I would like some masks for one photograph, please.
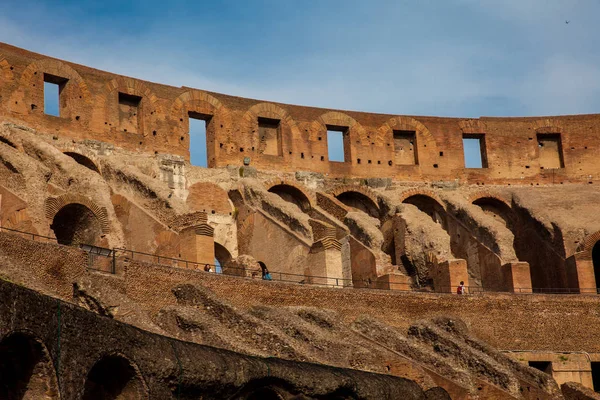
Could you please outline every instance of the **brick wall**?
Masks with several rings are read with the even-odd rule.
[[[600,115],[586,115],[548,117],[463,119],[459,118],[417,117],[339,111],[257,101],[182,87],[176,88],[116,75],[44,56],[0,43],[3,70],[0,74],[0,116],[22,122],[43,132],[55,132],[74,139],[93,139],[111,143],[129,150],[180,155],[189,160],[189,115],[207,119],[207,150],[209,166],[243,165],[244,158],[249,157],[253,167],[283,171],[309,170],[328,174],[332,176],[387,177],[409,181],[448,180],[458,179],[472,183],[534,183],[586,182],[600,177],[600,168],[595,161],[595,155],[600,149]],[[463,161],[463,135],[484,135],[487,168],[466,169]],[[66,78],[65,88],[61,93],[60,117],[44,115],[43,84],[49,77]],[[345,162],[329,162],[327,154],[327,126],[345,128]],[[398,160],[394,132],[414,133],[415,142],[411,151],[416,152],[415,165],[406,165],[404,158]],[[278,121],[276,135],[269,136],[270,145],[265,147],[259,120]]]

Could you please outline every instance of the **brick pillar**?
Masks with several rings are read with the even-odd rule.
[[[310,255],[311,265],[309,275],[321,276],[308,279],[310,283],[317,284],[334,285],[337,287],[352,286],[352,279],[343,279],[343,266],[341,250],[341,244],[338,240],[328,237],[326,237],[315,242],[311,248]]]
[[[190,227],[185,229],[180,232],[180,254],[183,259],[199,264],[196,266],[187,265],[190,267],[195,267],[198,269],[203,269],[205,264],[214,264],[214,229],[207,224],[202,224]]]
[[[579,293],[596,293],[596,280],[593,263],[591,256],[591,251],[583,252],[577,253],[567,260],[567,264],[569,280],[569,286],[573,289],[579,289]]]
[[[440,293],[456,293],[456,290],[462,280],[466,288],[466,293],[469,293],[469,283],[467,265],[466,259],[451,259],[438,264],[434,270],[433,276],[434,290]]]
[[[532,293],[532,288],[530,270],[530,265],[526,262],[513,262],[511,263],[507,263],[502,266],[503,273],[505,281],[505,287],[509,292],[520,293]]]

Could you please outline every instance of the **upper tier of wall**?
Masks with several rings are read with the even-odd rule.
[[[209,166],[242,165],[246,156],[256,168],[290,171],[309,170],[334,176],[385,177],[409,181],[436,180],[459,180],[475,183],[559,183],[573,181],[590,181],[600,176],[600,164],[595,162],[595,154],[600,151],[600,114],[550,117],[502,118],[482,117],[478,119],[403,116],[332,110],[267,102],[224,95],[185,87],[177,88],[116,75],[44,56],[0,43],[0,117],[22,121],[41,131],[79,139],[93,139],[112,143],[125,149],[150,153],[169,153],[189,158],[189,117],[207,120],[207,149]],[[466,136],[480,138],[485,168],[465,168],[462,139]],[[60,90],[60,118],[44,114],[44,82],[59,84]],[[343,131],[345,161],[337,162],[328,160],[328,129]]]

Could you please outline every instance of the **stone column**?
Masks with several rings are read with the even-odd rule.
[[[467,265],[466,259],[451,259],[438,264],[434,270],[433,276],[434,290],[440,293],[456,293],[456,290],[462,280],[466,288],[466,293],[469,293],[469,283]]]
[[[532,293],[532,288],[530,270],[530,265],[526,262],[513,262],[511,263],[507,263],[502,266],[503,273],[505,281],[505,287],[509,292],[520,293]]]

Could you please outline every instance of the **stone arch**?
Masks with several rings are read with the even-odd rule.
[[[2,53],[0,53],[0,69],[2,73],[0,77],[0,81],[8,82],[12,82],[14,80],[14,76],[11,64],[8,61]]]
[[[108,215],[105,207],[100,207],[94,202],[88,198],[78,194],[69,193],[53,198],[47,198],[45,202],[45,215],[48,220],[53,220],[57,213],[64,207],[70,204],[79,204],[85,206],[98,218],[103,234],[108,234],[110,230],[109,225]]]
[[[283,199],[298,206],[303,212],[309,212],[314,206],[313,196],[297,184],[285,180],[277,179],[265,183],[265,186],[269,192],[277,194]]]
[[[231,127],[231,118],[229,110],[223,106],[222,102],[215,97],[207,93],[193,89],[189,89],[179,95],[172,103],[170,113],[170,118],[177,130],[185,137],[189,136],[190,130],[190,117],[197,119],[204,120],[206,125],[206,143],[194,143],[206,147],[207,167],[214,167],[216,164],[217,145],[216,134],[217,130],[216,125],[219,124],[227,127]],[[233,149],[231,137],[227,138],[223,137],[220,143],[227,144],[223,149]],[[188,138],[190,152],[192,145],[192,136]]]
[[[218,262],[221,267],[221,268],[232,260],[232,256],[230,252],[227,248],[216,241],[214,241],[214,250],[215,258]]]
[[[429,197],[436,201],[445,211],[445,203],[441,199],[436,193],[432,191],[427,189],[413,188],[402,192],[399,198],[399,201],[402,202],[410,197],[417,195],[421,195]]]
[[[360,186],[342,185],[330,191],[330,194],[334,196],[338,200],[347,206],[353,208],[363,211],[369,215],[376,218],[380,218],[380,209],[378,205],[378,200],[377,195],[368,189]]]
[[[327,130],[327,126],[337,126],[348,127],[349,134],[352,131],[353,136],[357,137],[362,145],[366,145],[370,144],[367,131],[355,119],[344,113],[337,111],[333,111],[322,114],[312,123],[310,140],[317,140],[317,136],[323,136]]]
[[[448,230],[448,227],[446,217],[446,210],[443,204],[437,196],[432,196],[426,191],[421,191],[419,192],[414,192],[410,195],[402,196],[402,203],[415,205],[420,211],[430,216],[433,221],[440,224],[444,230]]]
[[[105,355],[95,362],[87,375],[84,387],[83,400],[109,400],[126,399],[130,400],[145,399],[149,399],[148,388],[136,364],[121,354],[115,353],[111,353]]]
[[[295,120],[289,114],[286,110],[275,104],[271,103],[263,102],[254,105],[248,109],[242,118],[241,125],[241,132],[249,137],[249,147],[260,154],[265,149],[261,149],[265,146],[258,134],[259,129],[258,122],[258,118],[266,118],[280,121],[280,125],[281,133],[279,146],[281,150],[281,155],[285,154],[285,150],[292,147],[291,141],[295,138],[300,138],[300,132]]]
[[[507,227],[512,230],[515,221],[514,220],[515,216],[512,209],[509,204],[502,199],[496,196],[489,196],[483,195],[478,197],[471,201],[472,204],[477,206],[481,208],[486,214],[490,214],[494,217],[500,218]]]
[[[198,106],[202,109],[194,109],[196,112],[208,114],[213,114],[223,106],[220,100],[209,94],[198,90],[192,90],[190,89],[180,94],[173,102],[171,106],[170,116],[173,121],[178,121],[187,116],[187,111],[190,111],[190,106]]]
[[[62,154],[64,154],[70,157],[79,164],[99,174],[100,174],[100,171],[98,167],[94,161],[93,161],[88,157],[79,153],[70,151],[66,151]]]
[[[101,95],[99,95],[96,104],[99,106],[94,108],[94,115],[93,120],[98,124],[102,124],[102,129],[108,130],[110,127],[115,128],[119,128],[119,108],[118,93],[123,93],[128,95],[139,96],[142,100],[138,114],[138,123],[137,132],[130,132],[133,134],[139,134],[145,136],[151,131],[157,118],[163,111],[158,98],[151,89],[146,86],[142,81],[127,77],[118,77],[105,84]]]
[[[60,118],[69,118],[83,115],[88,109],[92,102],[91,94],[86,82],[73,67],[66,63],[55,59],[44,58],[33,61],[29,64],[22,73],[19,79],[19,87],[12,93],[10,106],[12,111],[23,114],[36,113],[43,113],[44,96],[43,94],[44,74],[48,74],[56,77],[68,79],[64,92],[61,92],[61,96]],[[67,103],[63,103],[62,99],[78,99],[78,101],[70,101]],[[85,120],[85,125],[89,122]]]
[[[267,386],[268,387],[262,387],[256,389],[245,398],[248,400],[284,400],[281,394],[275,389]]]
[[[44,59],[37,60],[29,64],[21,75],[20,82],[20,86],[29,86],[34,78],[37,72],[42,72],[68,79],[77,83],[81,91],[82,97],[85,102],[90,103],[91,101],[91,97],[89,89],[85,81],[78,72],[66,63],[55,59],[46,58]]]
[[[288,398],[294,387],[289,382],[283,379],[275,377],[264,377],[251,380],[244,385],[238,393],[234,396],[236,399],[251,400],[283,400],[284,398]]]
[[[390,143],[393,141],[393,130],[404,130],[415,131],[417,138],[417,146],[420,146],[420,141],[422,141],[424,147],[428,147],[429,149],[428,153],[435,154],[437,153],[437,144],[433,136],[425,125],[419,121],[411,117],[403,116],[398,116],[389,119],[387,122],[380,126],[378,130],[380,138],[378,140]]]
[[[595,245],[599,240],[600,242],[600,230],[599,230],[585,237],[583,241],[578,246],[576,251],[579,252],[586,252],[590,254],[590,257],[593,249]]]
[[[563,128],[559,125],[561,120],[553,120],[549,118],[540,119],[533,122],[532,125],[533,130],[537,133],[559,133],[563,131]]]
[[[26,331],[14,331],[4,337],[0,343],[0,399],[60,399],[60,394],[56,372],[50,354],[43,342],[34,335]]]

